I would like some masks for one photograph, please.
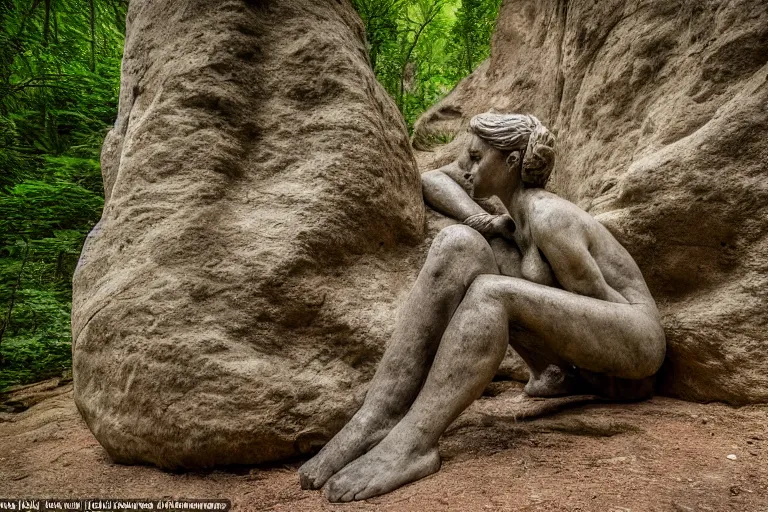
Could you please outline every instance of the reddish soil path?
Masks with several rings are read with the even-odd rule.
[[[377,510],[388,511],[479,511],[494,510],[527,511],[768,511],[768,405],[734,408],[719,404],[695,404],[661,397],[634,405],[589,403],[539,418],[517,421],[513,418],[532,406],[515,383],[494,383],[493,397],[483,397],[453,425],[442,441],[443,468],[437,474],[385,496],[349,505],[328,504],[320,491],[301,491],[296,471],[301,461],[276,466],[173,474],[149,467],[117,465],[111,462],[78,415],[72,399],[71,384],[55,387],[52,383],[5,402],[34,404],[22,413],[0,412],[0,497],[230,498],[236,511],[337,511]],[[538,401],[532,405],[544,411],[552,402]]]

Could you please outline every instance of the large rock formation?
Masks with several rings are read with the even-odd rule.
[[[413,143],[422,148],[447,135],[461,134],[470,116],[494,108],[502,112],[531,112],[559,133],[559,159],[549,188],[584,208],[607,226],[638,262],[663,313],[669,354],[661,375],[661,391],[688,399],[737,403],[768,401],[768,98],[768,3],[762,0],[700,1],[655,0],[641,4],[631,1],[504,0],[493,41],[491,58],[418,121]],[[451,144],[418,156],[426,168],[449,161],[461,145],[461,136]]]
[[[148,462],[171,468],[268,461],[305,452],[328,439],[353,411],[390,334],[397,302],[418,271],[424,250],[408,249],[423,238],[424,211],[419,178],[402,118],[369,69],[362,25],[347,0],[279,0],[268,2],[237,0],[132,0],[129,10],[118,120],[105,141],[102,158],[106,203],[101,220],[88,237],[74,279],[72,316],[75,400],[86,422],[108,453],[118,462]]]

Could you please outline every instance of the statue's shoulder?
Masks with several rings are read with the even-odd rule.
[[[550,233],[554,232],[563,233],[578,229],[582,229],[594,219],[586,212],[575,204],[551,192],[541,189],[537,189],[528,193],[529,210],[529,220],[533,231]]]

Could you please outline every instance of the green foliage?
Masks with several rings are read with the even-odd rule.
[[[371,65],[378,79],[393,98],[404,116],[410,131],[417,117],[444,96],[463,78],[473,71],[490,53],[490,40],[501,0],[352,0],[365,25]]]
[[[490,42],[501,0],[464,0],[456,15],[456,21],[451,30],[451,37],[449,44],[450,51],[452,55],[451,63],[457,74],[456,78],[459,80],[473,71],[475,67],[488,57],[490,52]]]
[[[71,308],[71,279],[86,235],[99,218],[103,207],[103,190],[98,158],[104,135],[116,116],[120,66],[127,0],[0,0],[0,389],[59,374],[71,364],[70,312]]]

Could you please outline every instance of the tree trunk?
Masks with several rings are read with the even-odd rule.
[[[89,0],[90,8],[90,25],[91,39],[90,43],[91,49],[91,72],[95,72],[96,65],[95,58],[95,0]]]
[[[11,295],[7,312],[6,317],[0,326],[0,345],[2,344],[2,340],[6,330],[10,324],[12,316],[12,313],[15,303],[16,294],[20,286],[24,269],[28,258],[29,250],[29,243],[26,241],[26,247],[20,270],[18,274],[16,283]],[[0,364],[2,361],[2,356],[0,353]]]
[[[47,47],[48,45],[50,30],[51,0],[45,0],[44,26],[43,27],[43,46]]]

